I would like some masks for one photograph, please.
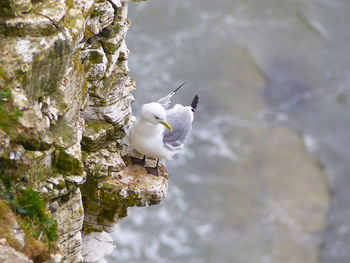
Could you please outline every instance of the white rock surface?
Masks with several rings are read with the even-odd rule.
[[[1,245],[0,243],[0,262],[3,263],[33,263],[27,256],[22,253],[15,250],[13,248],[6,245]]]
[[[113,238],[108,233],[104,232],[93,232],[83,237],[83,239],[82,254],[84,258],[84,262],[89,263],[97,263],[104,262],[104,257],[110,254],[111,254],[115,247],[115,245],[113,245]]]

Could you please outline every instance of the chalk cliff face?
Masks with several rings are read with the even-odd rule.
[[[127,18],[127,3],[119,0],[2,0],[0,6],[0,179],[9,183],[17,189],[32,188],[45,200],[45,211],[50,210],[58,225],[57,249],[51,255],[58,262],[103,262],[103,257],[113,246],[107,232],[111,231],[116,222],[127,215],[127,208],[131,206],[144,206],[158,203],[167,196],[167,181],[165,168],[161,167],[161,176],[157,177],[147,174],[144,168],[131,165],[128,156],[128,148],[120,143],[132,119],[131,110],[132,96],[130,92],[135,88],[135,81],[130,77],[127,61],[129,52],[125,43],[125,36],[130,24]],[[10,248],[9,236],[19,239],[14,227],[9,227],[7,236],[0,231],[0,254],[30,262],[25,255],[17,256],[22,252],[26,253],[26,242],[29,238],[23,237],[23,247]],[[104,240],[105,251],[90,253],[91,246],[97,247],[98,240]],[[0,187],[0,193],[6,191]]]

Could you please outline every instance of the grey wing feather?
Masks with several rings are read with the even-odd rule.
[[[171,97],[175,94],[172,92],[170,93],[166,96],[158,100],[158,104],[159,103],[166,109],[168,108],[171,102]]]
[[[192,119],[190,113],[186,111],[185,110],[182,114],[177,112],[173,112],[167,115],[167,120],[172,128],[173,128],[173,131],[165,130],[163,134],[163,143],[165,147],[171,150],[174,149],[174,150],[181,149],[184,143],[191,131],[192,127]]]
[[[158,104],[159,103],[166,109],[168,108],[171,102],[171,99],[174,94],[184,85],[186,84],[184,83],[182,84],[173,91],[171,92],[166,96],[158,100]]]

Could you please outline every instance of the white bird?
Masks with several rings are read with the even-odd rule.
[[[169,160],[182,149],[185,141],[191,132],[194,115],[198,102],[198,97],[196,94],[190,106],[185,106],[177,104],[172,108],[167,110],[171,102],[172,96],[186,83],[184,83],[175,90],[156,102],[147,103],[142,106],[141,113],[132,126],[129,133],[129,140],[135,149],[140,153],[144,155],[144,159],[139,159],[131,157],[132,161],[136,164],[145,165],[145,156],[157,159],[156,167],[145,167],[150,174],[158,175],[158,167],[159,159],[164,160]]]

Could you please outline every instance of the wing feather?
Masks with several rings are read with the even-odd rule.
[[[176,150],[181,149],[185,141],[190,133],[192,128],[193,114],[190,107],[184,107],[179,105],[178,110],[174,110],[176,106],[167,114],[167,120],[172,127],[173,131],[165,130],[163,134],[163,143],[165,148],[172,149]]]
[[[162,98],[158,100],[158,104],[159,103],[166,109],[168,108],[171,102],[171,99],[174,94],[183,86],[185,85],[185,82],[183,83],[173,91],[169,93],[169,94]]]

